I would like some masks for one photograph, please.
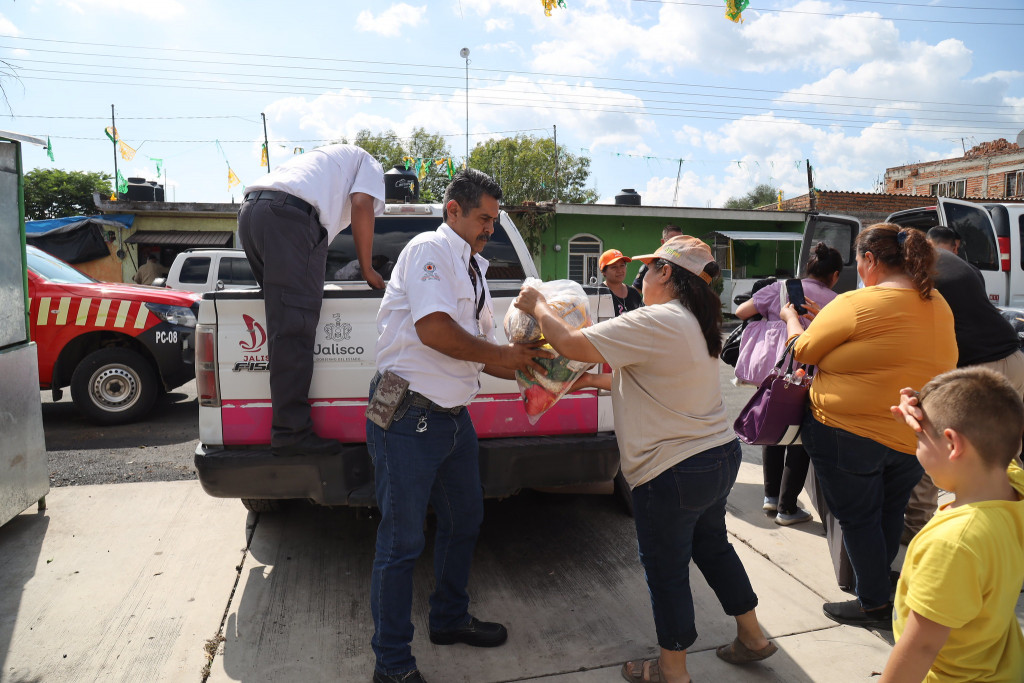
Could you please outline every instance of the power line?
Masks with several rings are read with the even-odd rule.
[[[223,75],[250,78],[266,78],[275,79],[286,78],[290,81],[299,80],[330,84],[336,87],[348,87],[352,84],[389,85],[408,87],[408,83],[370,80],[347,80],[340,82],[328,79],[203,70],[204,71],[145,67],[118,66],[120,71],[128,70],[162,73],[196,74],[200,76]],[[675,95],[679,96],[778,102],[778,98],[753,98],[723,95],[707,95],[696,93],[679,93],[671,91],[656,91],[622,88],[643,93]],[[883,106],[872,105],[873,110],[915,112],[914,119],[920,121],[937,121],[951,123],[965,121],[959,118],[921,116],[920,109],[911,107]],[[583,104],[588,100],[606,102],[615,96],[609,93],[590,95],[583,92],[576,92],[562,99]],[[807,104],[812,106],[860,109],[865,106],[839,103],[820,103],[786,98],[781,104]],[[50,65],[103,68],[103,64],[86,64],[47,60],[19,60]],[[818,114],[867,116],[884,119],[894,115],[877,113],[868,114],[840,111],[819,111]],[[60,71],[26,68],[25,71],[33,73],[56,73],[66,75],[106,75],[77,71]],[[682,104],[675,100],[644,98],[645,104]],[[503,87],[501,93],[512,93],[533,94],[534,91]],[[804,109],[792,109],[773,105],[772,110],[800,113],[811,113]],[[951,111],[947,113],[971,115],[971,121],[977,122],[978,111]],[[442,94],[447,95],[456,92],[455,88],[449,89],[442,85],[421,84],[421,87],[446,88]],[[764,110],[766,108],[741,105],[728,105],[738,109]],[[683,102],[696,106],[706,106],[702,103],[687,101]],[[137,117],[141,118],[175,118],[171,117]],[[499,79],[485,79],[499,82]],[[259,83],[255,85],[275,85]],[[422,75],[424,79],[430,75]],[[981,114],[987,116],[997,114]]]
[[[709,110],[690,110],[677,107],[654,107],[621,104],[613,106],[604,106],[597,110],[606,113],[733,121],[743,113]],[[274,90],[228,87],[223,84],[208,87],[196,85],[193,79],[161,78],[165,80],[188,81],[191,85],[160,84],[164,88],[211,90],[234,92],[269,93],[280,95],[299,95],[344,97],[342,93],[328,93],[294,89],[284,89],[292,86],[281,86]],[[1015,128],[988,129],[972,125],[964,126],[955,129],[941,128],[935,124],[916,124],[900,125],[900,130],[939,133],[963,134],[968,132],[978,134],[1007,135],[1017,132]],[[805,117],[799,121],[775,121],[780,124],[793,125],[814,125],[810,122],[861,130],[873,125],[883,129],[895,129],[882,122],[855,121],[848,119]],[[477,105],[512,107],[536,107],[536,102],[522,102],[519,98],[502,99],[494,97],[478,96],[476,100]],[[406,92],[401,96],[388,95],[394,91],[390,89],[369,89],[361,88],[357,92],[387,93],[374,96],[382,100],[408,102],[411,96],[424,93]],[[579,111],[578,105],[594,108],[594,102],[575,102],[570,99],[554,103],[546,103],[542,106],[547,109]],[[92,80],[85,83],[140,87],[147,86],[136,82],[105,81]],[[66,79],[31,76],[29,80],[38,80],[83,83],[81,79]],[[706,114],[728,114],[728,116],[711,116]],[[868,125],[845,125],[858,123]]]
[[[87,43],[76,41],[21,37],[0,34],[0,38],[97,47],[108,47],[156,52],[185,52],[191,54],[208,54],[220,57],[227,56],[240,56],[333,63],[364,64],[383,66],[398,66],[437,70],[457,70],[461,67],[391,62],[251,53],[224,52],[175,48],[155,48],[143,46]],[[476,68],[476,72],[500,74],[511,74],[535,77],[570,78],[591,81],[605,81],[632,84],[641,83],[653,85],[661,85],[771,94],[792,95],[792,91],[677,82],[563,73]],[[135,55],[72,52],[40,49],[35,51],[77,55],[117,58],[121,65],[126,58],[165,61],[176,61],[209,64],[205,61]],[[851,96],[804,92],[803,96],[817,97],[840,100],[857,100],[869,102],[890,102],[893,98]],[[909,104],[952,106],[973,106],[985,108],[1014,109],[1013,105],[966,105],[962,103],[924,100],[901,100]],[[278,69],[285,68],[326,70],[318,67],[296,66],[284,67],[277,65],[243,63],[239,65]],[[415,73],[406,75],[420,77],[461,78],[461,73],[455,76],[448,76]],[[392,74],[392,72],[368,72],[360,68],[359,73],[381,73]],[[0,48],[21,49],[4,45]],[[333,70],[353,71],[351,69],[338,69]]]

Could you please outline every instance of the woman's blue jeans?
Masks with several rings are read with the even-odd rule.
[[[414,567],[425,546],[424,523],[429,503],[437,518],[434,554],[435,589],[430,597],[429,629],[452,630],[469,624],[467,585],[471,561],[484,512],[479,471],[477,435],[467,409],[456,415],[412,406],[386,430],[367,420],[367,446],[375,467],[376,498],[381,513],[371,580],[371,608],[375,629],[371,642],[376,658],[376,670],[390,676],[417,668],[410,648],[414,630],[411,618]]]
[[[868,609],[889,605],[891,592],[890,569],[899,549],[899,543],[904,524],[904,512],[913,489],[922,477],[923,469],[914,455],[899,452],[870,439],[819,423],[809,411],[803,422],[801,433],[802,442],[810,457],[828,507],[839,522],[843,533],[844,544],[855,574],[857,595],[863,608]]]
[[[697,638],[689,579],[689,566],[691,557],[713,590],[727,615],[739,616],[755,608],[758,602],[745,570],[728,539],[725,521],[726,501],[737,477],[742,455],[740,444],[736,440],[726,445],[709,449],[684,460],[650,481],[634,488],[632,493],[640,559],[645,571],[651,599],[659,646],[668,650],[685,651]]]

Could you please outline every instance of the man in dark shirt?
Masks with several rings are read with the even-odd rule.
[[[663,228],[662,234],[661,245],[670,239],[683,234],[682,229],[674,225],[670,224]],[[643,280],[648,268],[645,263],[641,268],[633,282],[633,288],[642,294],[643,286]]]
[[[958,367],[973,366],[986,367],[1006,377],[1019,393],[1024,397],[1024,354],[1020,349],[1017,333],[988,298],[982,274],[976,267],[956,255],[960,241],[958,234],[946,227],[935,227],[928,231],[928,239],[936,249],[935,273],[933,279],[935,287],[947,302],[953,314],[958,353]],[[926,473],[913,492],[906,511],[903,539],[908,542],[933,515],[937,507],[937,489]]]
[[[633,260],[623,255],[621,251],[616,249],[611,249],[604,252],[599,259],[599,268],[604,278],[604,286],[608,288],[612,296],[614,313],[616,317],[627,311],[643,306],[643,299],[641,294],[635,289],[624,284],[626,273],[626,265]]]

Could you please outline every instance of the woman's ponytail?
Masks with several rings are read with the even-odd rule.
[[[872,225],[860,233],[857,239],[857,253],[862,256],[869,251],[885,267],[902,271],[912,280],[922,299],[929,299],[933,288],[932,272],[935,260],[935,251],[923,233],[917,229],[903,227],[893,224],[881,223]]]

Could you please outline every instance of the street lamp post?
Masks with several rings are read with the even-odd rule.
[[[466,109],[466,159],[464,164],[464,168],[468,168],[469,150],[469,115],[468,98],[469,90],[468,81],[469,49],[464,47],[460,51],[460,56],[465,59],[466,89],[465,93]]]

